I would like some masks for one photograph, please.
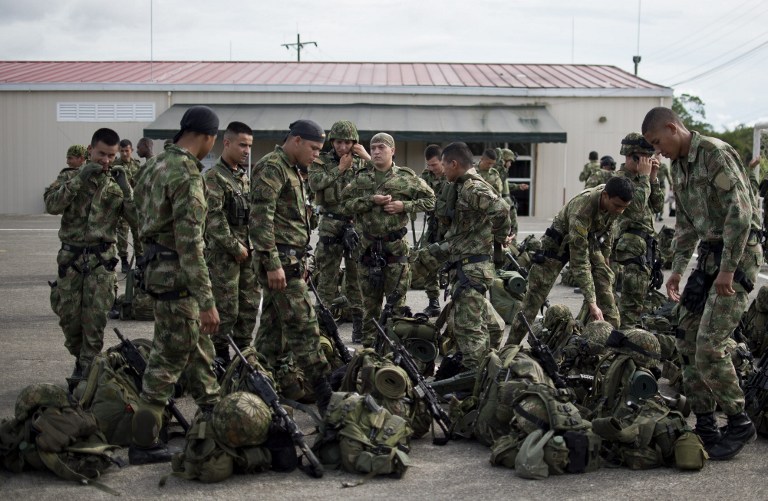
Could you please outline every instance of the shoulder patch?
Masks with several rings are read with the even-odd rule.
[[[713,182],[716,187],[721,190],[725,191],[729,191],[733,188],[733,183],[729,176],[725,172],[721,171],[715,178]]]

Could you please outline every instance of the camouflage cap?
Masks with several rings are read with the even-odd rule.
[[[356,126],[351,121],[345,120],[340,120],[333,124],[327,136],[328,140],[333,140],[338,139],[340,140],[359,141],[359,135]]]
[[[627,156],[638,154],[650,156],[654,154],[655,150],[653,146],[639,133],[634,132],[629,134],[621,141],[621,145],[620,155]]]
[[[370,141],[370,145],[382,143],[392,148],[396,147],[395,146],[395,141],[393,137],[389,134],[384,132],[380,132],[375,134]]]
[[[613,326],[608,321],[594,321],[587,324],[582,333],[582,337],[586,343],[586,349],[590,355],[597,355],[602,353],[605,349],[605,345],[609,336],[613,330]]]
[[[247,392],[234,392],[221,399],[214,408],[211,422],[217,438],[225,445],[233,448],[257,446],[265,442],[268,436],[269,428],[272,418],[272,412],[268,405],[257,395]]]
[[[508,161],[512,161],[514,162],[517,157],[517,155],[511,150],[507,148],[503,148],[501,151],[502,156],[503,160]]]
[[[658,339],[651,333],[643,329],[637,328],[631,328],[623,331],[613,330],[606,341],[606,346],[616,352],[629,355],[639,367],[652,367],[656,366],[661,357],[661,348]]]
[[[77,157],[81,157],[85,158],[87,154],[87,150],[86,146],[77,144],[69,147],[66,154],[67,157],[72,156]]]

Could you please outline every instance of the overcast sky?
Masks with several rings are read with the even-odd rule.
[[[652,82],[674,87],[676,94],[691,93],[705,101],[708,121],[719,128],[768,120],[768,102],[765,89],[768,79],[768,3],[764,0],[734,0],[727,2],[692,0],[642,0],[639,10],[637,0],[389,0],[372,2],[368,0],[285,1],[125,0],[119,2],[107,0],[0,0],[0,60],[150,60],[256,60],[260,61],[295,60],[296,52],[280,46],[295,41],[297,30],[304,41],[317,41],[318,47],[309,46],[302,51],[303,61],[381,61],[609,64],[633,72],[632,56],[638,53],[638,10],[640,14],[639,38],[640,76]],[[150,4],[152,8],[153,30],[150,30]]]

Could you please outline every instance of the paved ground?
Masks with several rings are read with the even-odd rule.
[[[402,480],[374,479],[350,491],[341,489],[341,482],[355,477],[341,472],[328,472],[322,480],[311,479],[298,471],[288,474],[269,473],[247,476],[235,476],[220,484],[208,485],[172,478],[164,488],[157,487],[159,479],[170,471],[169,464],[113,469],[103,477],[103,482],[126,496],[144,498],[163,496],[188,499],[224,498],[229,499],[338,499],[342,497],[404,499],[486,499],[504,497],[524,499],[699,499],[768,499],[768,489],[763,481],[767,468],[768,441],[761,439],[749,446],[734,460],[722,463],[711,462],[699,473],[684,473],[666,468],[637,472],[621,469],[603,469],[590,474],[553,477],[543,481],[527,481],[515,476],[513,470],[492,467],[488,461],[490,450],[474,442],[460,440],[441,447],[433,446],[428,438],[414,442],[411,457],[414,465]],[[0,216],[0,411],[0,417],[12,415],[16,396],[22,388],[34,382],[52,382],[63,385],[72,368],[73,361],[64,348],[62,336],[49,305],[47,280],[55,278],[55,257],[59,245],[57,240],[58,216]],[[111,498],[98,490],[62,481],[47,473],[27,473],[16,475],[0,472],[0,495],[2,499]],[[111,328],[117,326],[129,337],[151,337],[152,323],[110,320],[105,341],[107,347],[118,342]],[[557,285],[551,297],[554,303],[565,303],[574,311],[578,309],[581,299],[572,289]],[[521,235],[533,232],[540,235],[549,224],[548,219],[520,218]],[[426,296],[421,290],[408,294],[408,304],[418,311],[426,307]],[[190,418],[195,406],[186,398],[181,401],[182,410]],[[340,325],[343,338],[351,340],[351,325]],[[766,284],[768,276],[762,275],[757,286]]]

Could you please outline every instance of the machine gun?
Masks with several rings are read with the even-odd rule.
[[[290,434],[293,441],[300,449],[302,454],[309,462],[308,473],[315,478],[322,478],[324,473],[323,466],[307,444],[302,432],[284,408],[280,404],[278,395],[267,378],[253,367],[243,355],[229,334],[227,340],[249,372],[246,383],[250,391],[258,395],[273,411],[282,425]]]
[[[397,286],[391,293],[387,295],[385,304],[383,308],[377,325],[380,327],[386,328],[389,320],[393,315],[395,305],[399,302],[402,297],[402,295]],[[378,354],[383,355],[384,343],[380,338],[377,338],[374,344],[374,349]],[[405,267],[402,267],[400,275],[396,284],[401,282]]]
[[[137,387],[141,392],[142,384],[142,379],[147,366],[147,363],[141,353],[133,342],[122,335],[118,328],[113,328],[114,331],[121,343],[119,349],[123,357],[134,372]],[[168,398],[167,408],[183,429],[186,434],[190,428],[189,423],[177,407],[173,398]]]
[[[335,321],[332,313],[323,303],[320,297],[310,274],[308,277],[307,282],[316,298],[317,314],[319,324],[330,337],[339,356],[345,365],[353,359],[341,338]]]
[[[432,442],[436,445],[444,445],[450,440],[451,436],[450,429],[452,424],[449,415],[439,406],[438,396],[420,372],[412,356],[397,338],[394,339],[388,336],[380,324],[376,320],[372,320],[378,332],[378,338],[389,348],[393,355],[393,362],[404,370],[412,381],[415,392],[426,404],[431,415],[443,432],[444,437],[434,437]]]
[[[553,381],[557,388],[566,388],[568,384],[559,372],[558,365],[548,345],[547,345],[537,338],[533,332],[530,325],[523,312],[519,312],[518,316],[525,326],[527,330],[532,354],[537,358],[545,372]]]

